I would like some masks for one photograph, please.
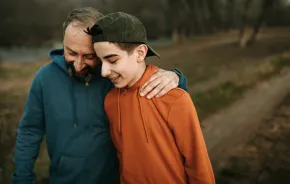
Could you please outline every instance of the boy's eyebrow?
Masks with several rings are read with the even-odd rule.
[[[106,56],[102,57],[105,59],[111,58],[109,57],[120,56],[116,54],[111,54]]]

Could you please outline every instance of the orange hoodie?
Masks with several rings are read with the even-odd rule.
[[[181,89],[174,89],[170,91],[162,97],[149,100],[144,97],[139,97],[139,89],[150,77],[158,68],[156,66],[148,65],[145,72],[142,77],[135,85],[128,89],[119,89],[115,88],[110,91],[106,97],[105,102],[105,110],[110,122],[110,128],[113,141],[118,151],[118,157],[120,162],[121,182],[123,184],[215,184],[214,176],[199,122],[195,108],[188,93]]]

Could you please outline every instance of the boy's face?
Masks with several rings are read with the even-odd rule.
[[[130,53],[119,48],[119,47],[112,43],[108,42],[97,42],[95,43],[94,44],[94,49],[96,52],[97,56],[102,62],[102,76],[104,77],[108,77],[113,83],[117,88],[132,87],[139,78],[140,65],[137,61],[138,54],[136,50],[134,50]]]

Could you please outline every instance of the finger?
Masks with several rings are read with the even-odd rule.
[[[159,74],[156,72],[155,72],[144,85],[141,86],[140,90],[140,94],[141,96],[145,96],[149,91],[148,90],[147,92],[143,90],[146,89],[149,84],[161,77],[160,74]]]
[[[156,73],[162,73],[166,71],[166,70],[159,68],[159,69],[154,72]]]
[[[159,74],[156,75],[156,73],[154,73],[145,84],[141,86],[140,91],[141,93],[145,87],[151,82],[155,80],[155,79],[159,77]]]
[[[165,83],[161,82],[146,96],[149,100],[150,99],[154,97],[161,91],[162,91],[162,89],[167,85]]]
[[[169,92],[170,90],[175,88],[173,84],[174,83],[169,83],[171,84],[167,84],[156,96],[157,98],[161,97]]]
[[[156,78],[155,80],[149,82],[144,88],[140,94],[141,96],[145,96],[146,95],[150,92],[157,86],[158,86],[161,81],[161,80],[160,78]]]
[[[169,87],[173,87],[170,89],[175,88],[177,88],[179,84],[179,76],[178,78],[174,78],[171,82],[171,85],[173,85]]]

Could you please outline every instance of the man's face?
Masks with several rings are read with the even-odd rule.
[[[119,47],[112,43],[108,42],[98,42],[94,44],[94,48],[96,52],[97,56],[102,62],[102,75],[103,77],[107,77],[114,83],[115,87],[119,88],[130,87],[139,79],[140,72],[140,66],[138,62],[137,61],[137,54],[135,50],[130,53],[119,48]]]
[[[71,22],[73,23],[69,24],[65,31],[63,43],[64,47],[64,52],[65,60],[69,63],[73,64],[75,72],[76,72],[81,75],[82,75],[86,76],[89,71],[89,67],[92,68],[96,68],[97,64],[97,62],[95,52],[93,48],[92,40],[91,36],[84,32],[84,28],[80,26],[75,22]]]

